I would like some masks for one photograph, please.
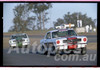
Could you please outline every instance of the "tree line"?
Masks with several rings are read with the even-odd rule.
[[[95,27],[96,19],[92,19],[92,18],[87,16],[87,14],[83,14],[80,12],[75,12],[71,14],[70,13],[69,11],[68,13],[63,16],[63,18],[58,18],[54,23],[53,21],[54,27],[57,26],[61,25],[62,24],[69,24],[70,23],[75,24],[75,27],[77,27],[77,20],[82,20],[82,26],[85,27],[87,25],[93,25],[91,26]]]
[[[48,21],[50,18],[49,16],[48,18],[49,11],[48,11],[51,7],[52,9],[52,4],[50,3],[23,3],[25,4],[20,4],[16,6],[15,7],[13,10],[14,13],[13,26],[10,27],[9,32],[15,31],[18,32],[22,31],[22,32],[26,31],[35,30],[44,30],[46,29],[45,26],[48,22]],[[69,12],[65,14],[63,18],[59,18],[55,21],[53,22],[54,26],[54,27],[59,25],[63,24],[67,24],[70,23],[75,24],[76,27],[77,25],[77,19],[81,19],[83,24],[83,26],[85,26],[89,24],[91,24],[94,28],[96,20],[97,19],[93,19],[89,17],[88,18],[86,14],[82,14],[80,11],[79,13],[75,12],[71,14],[69,13],[71,12]],[[53,29],[53,27],[51,28],[49,29]]]
[[[48,13],[48,9],[52,7],[52,4],[50,3],[23,3],[25,4],[20,4],[14,7],[16,8],[13,9],[14,15],[15,16],[13,20],[14,25],[10,27],[12,28],[9,29],[9,32],[14,31],[19,32],[20,31],[24,32],[25,31],[38,29],[36,30],[45,30],[45,24],[48,22],[49,18],[48,16],[47,18]]]

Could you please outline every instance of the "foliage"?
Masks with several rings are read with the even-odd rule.
[[[20,4],[16,6],[13,10],[14,12],[14,16],[15,16],[13,20],[14,25],[10,27],[12,28],[9,29],[10,33],[12,31],[20,32],[19,31],[25,32],[23,31],[31,30],[35,30],[37,26],[38,31],[39,30],[41,30],[43,26],[43,29],[45,29],[45,24],[49,19],[48,17],[47,19],[47,14],[48,14],[47,10],[53,6],[49,3],[23,3],[25,4]]]
[[[48,17],[49,12],[48,11],[51,7],[52,9],[52,4],[50,3],[24,3],[24,4],[22,3],[20,4],[19,4],[13,9],[14,15],[15,16],[13,20],[13,26],[10,27],[9,32],[15,31],[18,32],[22,31],[22,32],[26,31],[37,30],[46,30],[45,25],[49,22],[47,21],[51,18]],[[83,27],[87,25],[91,25],[90,24],[94,27],[95,27],[96,19],[93,19],[89,17],[88,18],[86,14],[82,14],[80,11],[79,13],[75,12],[71,14],[69,11],[68,13],[63,16],[63,18],[59,18],[55,21],[53,22],[54,26],[54,27],[62,24],[68,24],[70,23],[75,24],[75,28],[77,25],[77,19],[78,19],[82,20],[83,26]],[[54,28],[49,28],[52,29]]]
[[[96,19],[93,19],[89,17],[88,18],[86,14],[82,14],[81,12],[77,13],[75,12],[71,14],[70,13],[69,11],[68,13],[64,15],[63,19],[59,18],[58,18],[56,22],[54,22],[54,26],[58,26],[62,24],[69,24],[70,23],[75,24],[75,27],[77,27],[77,19],[83,20],[82,21],[82,23],[83,27],[87,25],[90,25],[91,24],[94,28],[95,26]]]
[[[20,31],[24,32],[25,30],[29,30],[28,26],[29,26],[33,19],[34,21],[35,19],[35,17],[31,16],[32,17],[29,16],[30,12],[28,9],[28,6],[25,4],[20,4],[13,9],[14,13],[14,17],[15,16],[13,20],[14,25],[8,30],[10,31],[14,31],[19,32]]]
[[[36,26],[38,30],[45,29],[45,23],[50,19],[48,18],[47,17],[48,13],[47,10],[52,7],[51,3],[33,3],[35,4],[31,4],[29,9],[34,13],[35,13],[36,17],[37,22],[36,20],[37,24]],[[32,9],[32,7],[33,7],[33,8]],[[42,29],[42,27],[43,27],[43,28]]]

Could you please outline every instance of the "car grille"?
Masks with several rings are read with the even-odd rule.
[[[63,44],[64,43],[76,42],[81,41],[81,39],[76,39],[78,38],[74,39],[68,40],[63,40]]]

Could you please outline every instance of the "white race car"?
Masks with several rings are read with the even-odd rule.
[[[15,46],[20,47],[24,47],[22,46],[29,47],[27,46],[31,43],[30,42],[28,35],[24,33],[20,34],[15,34],[11,36],[9,41],[10,47],[17,47]]]
[[[41,47],[41,51],[44,51],[44,53],[46,53],[47,55],[48,49],[49,47],[51,49],[51,53],[53,53],[54,50],[58,50],[55,52],[54,51],[55,54],[59,52],[57,51],[62,51],[66,50],[66,52],[69,52],[74,51],[72,52],[77,51],[78,51],[82,54],[86,54],[86,49],[87,41],[87,37],[85,36],[78,36],[74,30],[72,29],[60,29],[58,30],[54,30],[47,32],[44,38],[45,39],[40,40]],[[44,50],[45,48],[45,51]]]

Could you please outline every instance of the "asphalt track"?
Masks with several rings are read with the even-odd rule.
[[[56,56],[52,55],[49,56],[38,53],[32,53],[31,49],[29,53],[23,53],[25,54],[21,53],[21,49],[20,48],[19,53],[17,53],[14,51],[12,51],[9,55],[8,53],[8,49],[4,49],[3,52],[3,65],[6,66],[96,66],[97,64],[97,55],[95,59],[94,56],[95,55],[97,54],[97,51],[95,50],[87,50],[87,53],[89,56],[88,60],[83,60],[83,58],[87,56],[83,55],[79,55],[79,57],[77,61],[75,60],[65,60],[65,61],[60,58],[64,55],[60,55],[59,58],[60,60],[57,61],[53,58]],[[94,60],[90,60],[91,54],[93,59]],[[69,54],[72,55],[78,55],[76,54]]]
[[[74,60],[68,61],[70,60],[63,61],[62,59],[61,61],[61,56],[64,56],[62,55],[59,56],[60,60],[59,61],[55,61],[54,57],[56,56],[52,55],[49,56],[38,53],[33,53],[32,54],[31,49],[29,53],[23,53],[25,54],[21,53],[21,51],[21,49],[19,50],[20,52],[18,53],[17,53],[14,51],[12,51],[9,55],[8,50],[9,49],[4,49],[3,52],[3,65],[6,66],[96,66],[97,62],[97,58],[95,58],[95,59],[91,61],[90,59],[89,61],[90,58],[87,58],[89,59],[84,61],[83,60],[83,59],[85,55],[79,55],[79,57],[78,61]],[[92,58],[93,56],[93,55],[97,54],[96,50],[87,50],[87,53],[89,56],[90,57],[92,53]],[[76,54],[69,54],[72,55],[78,55]]]

